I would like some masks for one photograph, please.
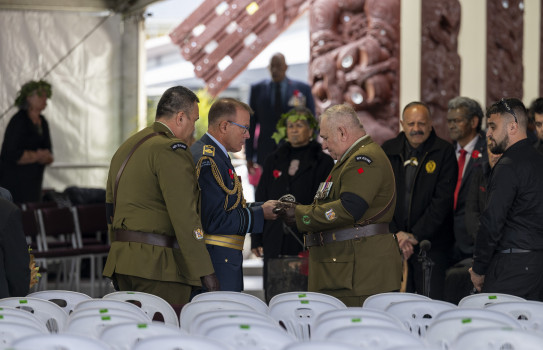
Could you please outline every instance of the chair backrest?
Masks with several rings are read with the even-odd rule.
[[[517,328],[522,328],[522,324],[511,316],[507,314],[499,312],[495,310],[488,309],[472,308],[455,308],[457,309],[446,310],[438,314],[434,319],[434,321],[451,318],[457,318],[465,319],[474,318],[482,318],[496,320],[502,322],[506,324],[510,327]]]
[[[28,314],[31,316],[33,316],[29,313],[21,310],[18,314],[16,313],[6,313],[0,310],[0,331],[2,328],[2,326],[8,323],[17,323],[26,325],[31,326],[37,328],[43,332],[48,333],[50,332],[45,325],[39,319],[35,318],[30,318],[22,314]]]
[[[43,330],[32,324],[27,323],[11,322],[0,322],[0,347],[3,348],[4,346],[12,344],[15,341],[19,339],[24,339],[28,337],[33,335],[44,334],[48,334],[48,332]]]
[[[219,339],[223,342],[238,350],[280,349],[296,339],[279,327],[256,324],[227,324],[225,325],[220,325],[214,328],[208,330],[203,336],[214,339]]]
[[[527,301],[515,301],[495,303],[486,306],[484,310],[491,311],[497,311],[509,315],[519,322],[525,330],[526,329],[541,332],[543,332],[543,302],[526,300]]]
[[[418,294],[411,293],[391,292],[386,293],[382,293],[370,296],[364,301],[363,306],[365,308],[369,308],[381,310],[385,310],[390,304],[409,300],[432,300],[425,296]]]
[[[516,296],[507,294],[495,293],[480,293],[467,296],[461,299],[457,306],[460,308],[483,308],[490,304],[508,301],[523,301],[526,299]]]
[[[114,350],[131,350],[135,344],[143,339],[159,336],[175,336],[186,335],[186,332],[177,327],[156,322],[152,323],[151,322],[145,323],[132,322],[130,323],[123,323],[110,326],[104,329],[100,335],[100,339],[109,345]]]
[[[67,322],[67,318],[68,316],[61,307],[52,302],[42,299],[27,297],[23,298],[13,297],[0,299],[0,306],[5,306],[12,307],[24,310],[34,314],[47,328],[52,333],[57,333],[63,330]]]
[[[428,344],[439,347],[443,349],[447,349],[450,348],[452,343],[458,335],[470,329],[493,327],[508,327],[507,323],[497,320],[482,318],[462,318],[447,318],[434,321],[427,330],[425,338]]]
[[[427,329],[434,319],[440,312],[457,308],[457,306],[451,303],[437,300],[409,300],[407,301],[393,303],[386,308],[386,312],[392,314],[402,321],[402,322],[411,333],[420,337],[424,337]]]
[[[112,299],[135,303],[136,305],[140,304],[142,310],[146,313],[153,319],[156,313],[162,315],[164,323],[179,327],[179,322],[177,314],[171,305],[166,301],[158,296],[142,292],[132,291],[125,291],[121,292],[115,292],[105,295],[102,299]]]
[[[350,326],[336,329],[329,333],[327,339],[333,341],[337,341],[351,344],[363,349],[387,349],[394,346],[418,346],[421,348],[425,348],[425,342],[424,340],[413,335],[407,331],[394,329],[388,327],[370,326],[363,327],[353,326]]]
[[[33,210],[26,210],[22,212],[22,221],[23,231],[26,237],[30,239],[31,243],[31,247],[34,249],[41,250],[43,249],[41,238],[39,234],[38,221],[37,222],[36,212]]]
[[[62,308],[68,315],[72,313],[76,305],[82,301],[88,300],[92,300],[91,297],[83,293],[73,291],[63,290],[46,290],[44,291],[40,291],[29,294],[28,297],[32,297],[47,300],[52,302],[56,304]]]
[[[75,223],[71,210],[66,207],[58,208],[52,207],[54,208],[44,208],[36,210],[36,212],[40,229],[40,233],[44,242],[44,250],[48,250],[49,248],[48,240],[51,239],[63,241],[67,242],[66,247],[77,248],[78,246],[76,238]]]
[[[459,335],[453,343],[454,349],[471,350],[478,350],[482,349],[489,350],[502,350],[511,349],[534,350],[540,350],[543,346],[543,336],[541,333],[520,329],[494,327],[492,328],[486,328],[469,330]]]
[[[22,206],[23,210],[28,211],[33,211],[38,209],[47,208],[57,208],[58,206],[57,202],[51,201],[47,202],[27,202],[22,204]]]
[[[287,292],[275,295],[269,302],[269,307],[278,302],[289,300],[314,300],[318,301],[327,302],[340,308],[344,308],[345,304],[341,301],[333,296],[321,293],[315,292],[305,292],[302,291],[298,292]]]
[[[63,333],[64,334],[35,335],[23,338],[13,342],[11,346],[15,349],[29,349],[52,350],[62,349],[63,350],[110,350],[110,347],[105,343],[99,340],[83,336]]]
[[[111,299],[93,299],[89,300],[83,301],[77,304],[74,310],[74,313],[78,313],[88,309],[99,311],[97,312],[107,313],[109,309],[120,310],[124,312],[132,313],[136,315],[143,320],[150,321],[152,320],[150,316],[146,313],[141,308],[134,304],[119,300]]]
[[[134,345],[133,350],[147,350],[151,349],[170,350],[177,350],[181,349],[186,350],[233,350],[233,348],[221,341],[216,340],[199,336],[189,335],[166,335],[168,336],[152,337],[143,339]]]
[[[208,292],[199,294],[194,297],[191,301],[210,300],[229,300],[247,304],[253,308],[257,311],[263,314],[268,314],[268,307],[264,301],[255,296],[246,293],[242,293],[230,291],[216,291],[214,292]]]
[[[76,334],[99,339],[100,335],[105,328],[122,323],[134,323],[134,319],[130,316],[122,315],[115,315],[97,316],[91,315],[89,316],[85,316],[70,318],[65,330],[65,332],[72,334]]]
[[[320,340],[327,339],[330,333],[337,329],[354,326],[360,327],[362,328],[370,326],[375,326],[383,328],[400,329],[407,332],[407,330],[404,325],[400,325],[396,322],[383,318],[369,316],[361,317],[337,316],[333,318],[329,318],[316,322],[311,330],[311,339],[315,339]]]
[[[231,320],[238,320],[238,322],[249,322],[255,320],[261,321],[262,323],[272,325],[279,326],[277,322],[267,315],[262,314],[247,310],[212,310],[196,315],[190,323],[189,330],[189,334],[203,334],[203,329],[207,329],[209,323],[224,322],[228,322]]]
[[[203,313],[218,310],[243,310],[250,311],[256,314],[256,311],[249,305],[234,301],[216,300],[202,300],[198,301],[193,301],[184,305],[180,313],[180,327],[188,332],[195,317]]]
[[[301,300],[287,300],[276,302],[270,305],[269,315],[283,326],[284,326],[287,331],[301,340],[309,340],[314,322],[318,315],[328,310],[341,308],[324,301],[310,300],[303,299]]]
[[[0,316],[4,317],[11,315],[18,317],[26,318],[26,322],[21,322],[25,324],[29,323],[33,324],[46,331],[49,332],[49,331],[43,322],[37,317],[33,314],[29,312],[24,310],[11,307],[2,306],[0,309]]]
[[[391,314],[379,310],[373,309],[369,309],[361,307],[349,307],[345,309],[341,309],[329,310],[322,313],[316,318],[315,322],[318,323],[326,320],[331,318],[340,317],[365,318],[363,317],[381,318],[390,321],[398,326],[396,327],[405,328],[404,324],[395,316]]]
[[[76,229],[81,237],[94,237],[98,242],[98,236],[102,241],[102,237],[107,237],[107,230],[108,232],[106,213],[106,207],[105,203],[93,203],[91,204],[80,204],[72,208],[76,225]],[[104,240],[99,243],[105,243]]]
[[[210,329],[217,327],[221,325],[234,324],[239,324],[258,325],[276,327],[282,330],[284,330],[271,319],[263,318],[256,316],[247,316],[235,317],[224,316],[220,317],[216,317],[208,319],[204,322],[199,323],[198,327],[192,328],[191,326],[191,334],[198,335],[203,335],[207,333]]]
[[[90,316],[123,316],[128,317],[132,319],[136,322],[144,322],[144,323],[153,321],[146,314],[133,312],[132,310],[119,309],[115,308],[103,308],[99,309],[91,308],[84,309],[80,309],[76,310],[69,316],[69,320],[79,317]]]

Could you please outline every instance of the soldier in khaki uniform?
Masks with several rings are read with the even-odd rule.
[[[299,231],[309,232],[305,237],[306,245],[310,248],[309,261],[309,290],[328,294],[337,297],[348,306],[361,306],[368,296],[383,292],[400,290],[402,271],[401,257],[397,242],[387,227],[393,216],[395,204],[395,186],[394,175],[389,161],[382,149],[367,135],[354,110],[349,105],[339,105],[328,108],[321,117],[320,134],[323,139],[323,146],[337,162],[325,182],[321,184],[312,205],[298,205],[288,209],[283,214],[287,223],[295,224]]]
[[[123,143],[112,158],[107,185],[106,200],[108,204],[108,218],[113,219],[109,226],[112,244],[104,270],[104,275],[113,279],[121,290],[141,291],[157,295],[174,304],[183,304],[189,301],[192,286],[200,286],[202,282],[209,290],[218,290],[218,283],[204,241],[199,212],[200,195],[191,154],[185,142],[191,137],[198,114],[198,98],[191,90],[178,86],[167,90],[158,102],[155,124],[142,130]]]

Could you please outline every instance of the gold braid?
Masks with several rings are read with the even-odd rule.
[[[246,208],[246,202],[243,197],[243,193],[241,183],[238,177],[234,175],[234,186],[231,190],[226,187],[223,180],[219,170],[216,164],[212,158],[207,156],[202,156],[199,160],[196,166],[196,173],[197,179],[199,179],[201,168],[202,161],[206,159],[210,161],[212,173],[217,183],[226,194],[226,200],[225,198],[224,208],[226,211],[230,211],[238,207],[241,201],[242,208]],[[228,196],[237,194],[237,198],[235,203],[228,209]]]

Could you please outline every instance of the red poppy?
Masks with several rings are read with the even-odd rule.
[[[472,153],[472,158],[477,159],[477,158],[481,158],[482,156],[482,155],[478,150],[474,150]]]
[[[294,96],[299,97],[300,93],[300,91],[298,90],[294,90]]]
[[[273,175],[275,179],[276,177],[276,179],[281,176],[282,172],[276,169],[274,170],[273,171]]]
[[[234,171],[232,169],[228,169],[229,173],[231,179],[234,179]]]

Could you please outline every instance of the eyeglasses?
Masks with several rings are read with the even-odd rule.
[[[514,119],[515,119],[515,123],[519,124],[518,123],[518,120],[516,115],[514,111],[508,104],[504,98],[503,98],[498,102],[503,105],[509,114],[513,115]]]
[[[244,136],[248,131],[249,133],[249,127],[236,123],[232,121],[228,121],[228,122],[244,129],[243,132]]]

